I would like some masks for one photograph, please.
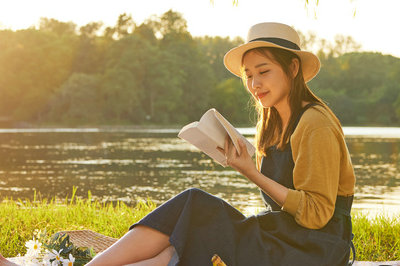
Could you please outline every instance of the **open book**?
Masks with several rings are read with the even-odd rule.
[[[193,122],[183,127],[177,136],[192,144],[223,166],[227,167],[226,157],[216,148],[219,147],[224,148],[225,140],[227,134],[238,152],[239,149],[238,139],[241,139],[246,145],[249,155],[252,156],[255,152],[255,147],[242,135],[219,113],[216,109],[212,108],[205,113],[198,122]]]

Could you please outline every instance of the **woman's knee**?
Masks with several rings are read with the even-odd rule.
[[[156,256],[152,258],[145,262],[148,262],[148,265],[168,265],[168,264],[176,252],[175,248],[173,246],[169,246],[169,247],[165,249],[160,253]],[[147,265],[146,263],[143,265]]]
[[[184,190],[182,193],[182,194],[194,196],[192,195],[208,195],[210,194],[201,189],[197,188],[191,188]]]
[[[172,246],[170,246],[163,251],[164,252],[166,256],[168,256],[172,257],[176,252],[175,248],[173,247],[175,246],[170,245]]]

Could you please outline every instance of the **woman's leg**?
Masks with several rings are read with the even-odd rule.
[[[175,251],[175,248],[172,246],[170,246],[156,256],[150,259],[131,264],[124,266],[167,266],[173,255]]]
[[[90,262],[86,265],[96,266],[105,265],[124,265],[142,261],[155,257],[170,246],[169,240],[169,236],[156,230],[146,226],[138,225],[128,232],[120,239],[106,250],[97,256]]]

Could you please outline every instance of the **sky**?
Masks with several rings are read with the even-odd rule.
[[[118,16],[124,12],[131,15],[136,24],[140,24],[152,15],[159,16],[171,9],[182,14],[187,22],[189,32],[194,36],[220,36],[241,37],[245,39],[249,28],[256,23],[270,21],[288,24],[305,33],[310,31],[315,33],[318,38],[323,38],[329,41],[333,41],[335,35],[351,36],[357,43],[361,44],[361,51],[373,51],[400,57],[400,14],[400,0],[319,0],[319,5],[314,4],[318,0],[309,0],[309,6],[305,7],[306,0],[238,0],[238,5],[233,5],[233,0],[91,0],[0,0],[0,29],[10,29],[15,30],[27,28],[36,25],[41,17],[52,18],[62,21],[71,21],[80,26],[96,21],[101,21],[108,26],[115,25]]]

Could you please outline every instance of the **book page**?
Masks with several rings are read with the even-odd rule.
[[[219,147],[224,148],[225,140],[227,134],[226,130],[215,116],[215,109],[213,108],[209,110],[208,110],[201,118],[198,125],[199,129],[200,129],[214,141]]]
[[[255,147],[242,135],[238,132],[236,128],[231,125],[229,121],[224,118],[218,111],[214,109],[216,118],[218,119],[221,124],[226,130],[230,137],[237,151],[239,152],[239,148],[238,139],[240,138],[246,145],[247,150],[250,156],[252,156],[255,152]]]
[[[217,149],[218,144],[204,132],[198,126],[200,122],[194,122],[184,127],[177,136],[187,141],[206,154],[220,164],[225,167],[227,166],[226,161],[226,157],[219,151]]]
[[[199,122],[193,122],[183,127],[177,136],[192,144],[223,166],[227,166],[225,155],[220,152],[217,148],[218,147],[224,148],[226,137],[230,137],[237,151],[239,151],[238,138],[242,139],[246,146],[248,152],[250,156],[253,156],[255,150],[254,146],[231,125],[218,111],[213,108],[204,113]]]

